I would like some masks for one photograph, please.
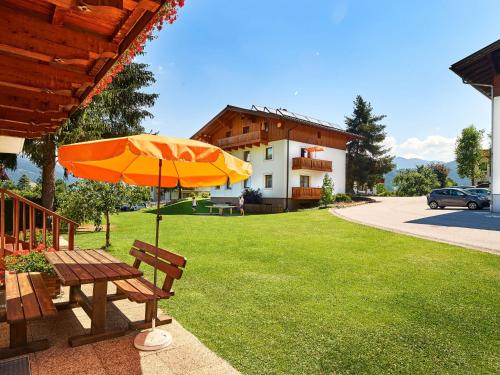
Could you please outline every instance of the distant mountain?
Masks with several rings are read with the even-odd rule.
[[[440,162],[438,161],[432,161],[415,158],[411,158],[395,157],[394,162],[396,168],[391,171],[384,176],[385,180],[385,184],[389,190],[393,190],[393,180],[399,170],[404,169],[415,168],[419,165],[425,165],[434,162]],[[470,179],[463,179],[458,176],[457,169],[457,165],[456,161],[452,161],[444,163],[449,169],[449,177],[453,180],[459,185],[470,185]]]
[[[31,181],[37,181],[41,176],[41,169],[39,168],[27,158],[22,156],[18,156],[17,161],[17,169],[13,170],[7,168],[7,174],[10,179],[16,183],[23,174],[25,174],[29,177]],[[60,179],[64,178],[64,170],[58,163],[56,166],[56,179]]]

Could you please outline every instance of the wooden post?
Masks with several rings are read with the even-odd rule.
[[[14,242],[14,249],[15,251],[19,250],[19,202],[17,199],[13,198],[13,218],[14,218],[13,222]]]
[[[21,204],[22,210],[22,225],[23,239],[24,243],[26,240],[26,205],[23,201]]]
[[[72,223],[68,223],[68,250],[74,250],[74,237],[75,231],[74,224]]]
[[[46,246],[46,239],[47,235],[46,230],[47,230],[46,225],[46,221],[47,219],[45,211],[43,211],[42,215],[43,219],[42,234],[42,240],[44,245]]]
[[[0,227],[0,255],[2,258],[5,254],[5,195],[4,191],[1,192],[0,209],[0,222],[1,220]]]
[[[94,282],[92,303],[91,330],[91,334],[96,334],[105,332],[106,326],[106,311],[107,297],[106,299],[107,291],[107,281]]]
[[[53,226],[52,228],[53,242],[52,246],[53,244],[54,249],[59,250],[59,220],[58,218],[53,216],[52,219]]]
[[[36,242],[35,223],[35,210],[33,206],[29,206],[29,234],[30,232],[29,247],[30,251],[32,251],[35,243]]]

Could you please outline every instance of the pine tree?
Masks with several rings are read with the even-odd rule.
[[[25,144],[24,152],[36,165],[42,168],[42,203],[45,208],[53,209],[55,194],[55,183],[56,149],[59,145],[105,138],[110,138],[142,133],[144,129],[141,123],[147,117],[152,118],[153,116],[147,109],[153,106],[159,94],[144,93],[140,90],[153,84],[155,80],[153,73],[149,71],[147,64],[132,63],[125,66],[124,70],[117,76],[104,92],[96,96],[88,107],[77,110],[72,115],[56,133],[47,135],[39,139],[27,140]]]
[[[29,189],[31,184],[31,180],[29,178],[26,174],[23,174],[20,178],[17,184],[17,188],[20,190],[27,190]]]
[[[328,205],[333,203],[334,199],[334,186],[333,182],[331,178],[328,174],[325,174],[323,179],[323,183],[321,189],[320,205],[324,206],[325,207]]]
[[[389,150],[384,148],[383,143],[386,137],[385,126],[379,123],[387,116],[383,115],[373,115],[373,109],[370,103],[365,101],[359,94],[354,101],[354,109],[351,117],[345,116],[346,131],[356,134],[362,137],[361,139],[355,139],[348,143],[347,148],[347,166],[346,187],[347,191],[353,192],[355,182],[359,188],[364,187],[373,188],[376,183],[382,179],[384,174],[389,172],[394,168],[393,157],[388,154]]]

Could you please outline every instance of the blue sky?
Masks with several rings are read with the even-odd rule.
[[[146,122],[145,126],[166,135],[189,137],[227,104],[249,107],[253,104],[279,107],[343,125],[344,117],[352,112],[352,101],[358,93],[371,102],[377,114],[386,114],[388,141],[397,155],[449,161],[453,156],[454,139],[462,128],[471,124],[488,130],[490,126],[489,100],[464,83],[448,69],[451,64],[494,41],[500,36],[500,0],[377,1],[363,0],[296,1],[276,0],[186,0],[186,6],[181,9],[176,23],[166,26],[146,48],[146,54],[138,60],[149,63],[158,81],[151,90],[161,94],[153,110],[155,118]]]

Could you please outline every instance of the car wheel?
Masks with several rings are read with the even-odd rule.
[[[479,209],[478,208],[478,204],[475,202],[469,202],[467,205],[468,209],[473,210]]]
[[[437,209],[439,206],[437,202],[433,201],[432,200],[429,204],[429,207],[432,209]]]

